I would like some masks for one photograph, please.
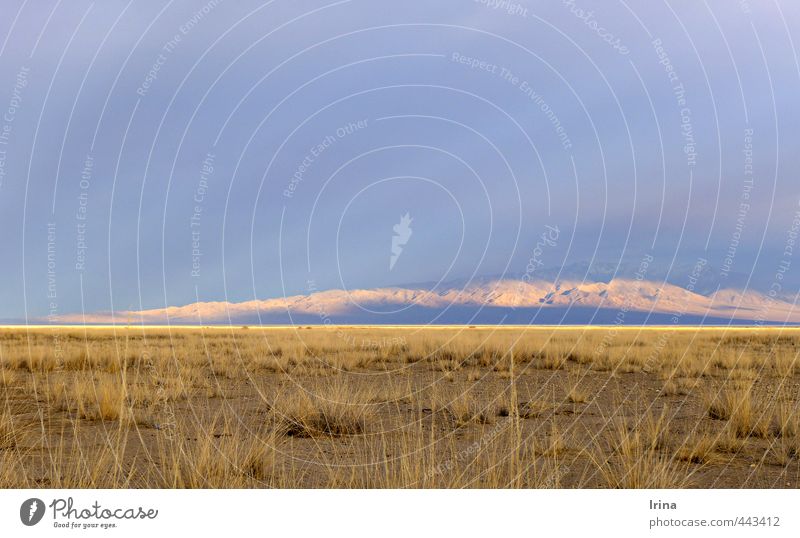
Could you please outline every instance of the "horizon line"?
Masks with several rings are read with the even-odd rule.
[[[455,328],[476,329],[547,329],[564,330],[587,329],[646,330],[737,330],[800,330],[800,324],[715,325],[709,324],[698,325],[688,324],[669,325],[659,324],[626,325],[606,324],[537,324],[533,325],[519,324],[391,324],[387,325],[375,324],[304,324],[292,325],[286,324],[264,325],[234,324],[79,324],[21,324],[0,324],[0,330],[17,329],[165,329],[211,329],[262,330],[355,329],[451,329]]]

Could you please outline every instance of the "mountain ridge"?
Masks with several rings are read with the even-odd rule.
[[[334,289],[280,298],[258,299],[240,302],[208,301],[137,311],[104,312],[61,316],[61,321],[67,323],[120,323],[129,319],[138,323],[270,323],[335,324],[339,323],[388,324],[411,320],[415,323],[451,323],[455,317],[479,324],[485,319],[523,319],[529,315],[532,322],[549,310],[545,317],[559,319],[554,314],[563,312],[560,323],[571,324],[595,320],[590,311],[603,312],[603,320],[616,311],[616,319],[636,319],[649,324],[649,314],[660,319],[667,315],[678,319],[710,319],[735,322],[772,323],[800,323],[800,309],[793,304],[752,290],[723,288],[706,295],[669,283],[621,277],[605,282],[562,279],[556,282],[546,280],[490,279],[459,286],[445,285],[433,290],[422,287],[396,286],[350,290]]]

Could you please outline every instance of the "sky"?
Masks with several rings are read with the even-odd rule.
[[[421,283],[433,289],[440,283],[489,275],[532,276],[536,268],[585,263],[634,264],[651,259],[677,281],[696,260],[706,260],[721,282],[790,296],[799,289],[794,243],[800,224],[800,106],[800,68],[795,41],[800,39],[800,5],[789,0],[745,1],[590,0],[293,1],[173,0],[37,1],[3,0],[0,16],[0,320],[26,320],[79,312],[136,310],[205,301],[237,301],[294,295],[335,288],[349,289]]]

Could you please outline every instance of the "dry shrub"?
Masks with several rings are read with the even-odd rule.
[[[460,362],[465,359],[465,355],[457,350],[449,347],[445,348],[439,348],[430,354],[429,359],[433,364],[440,363]]]
[[[727,372],[727,376],[728,380],[744,382],[755,380],[757,377],[757,372],[751,369],[745,368],[735,367]]]
[[[597,347],[591,347],[583,348],[576,346],[570,351],[568,359],[580,365],[586,365],[590,364],[595,360]]]
[[[120,423],[118,427],[106,429],[101,438],[85,437],[82,432],[82,421],[71,421],[71,428],[62,428],[60,441],[44,438],[42,442],[50,457],[46,461],[47,468],[45,474],[49,486],[58,489],[117,488],[144,487],[146,482],[133,483],[138,472],[130,461],[126,461],[127,441],[130,431],[125,423]]]
[[[456,436],[450,436],[436,443],[428,442],[428,434],[420,422],[410,423],[397,440],[391,440],[383,436],[378,438],[375,447],[361,457],[366,461],[379,462],[372,466],[361,466],[351,473],[331,473],[326,487],[369,488],[552,488],[560,486],[565,469],[552,459],[545,461],[535,453],[531,444],[520,439],[515,419],[507,419],[488,429],[484,429],[476,441],[465,447],[459,447],[455,442]],[[385,453],[397,454],[391,458],[385,459]]]
[[[206,389],[210,384],[217,383],[213,378],[209,381],[201,367],[178,363],[163,367],[155,371],[151,371],[145,376],[141,376],[136,380],[148,388],[152,387],[158,395],[158,400],[175,401],[187,398],[193,389]]]

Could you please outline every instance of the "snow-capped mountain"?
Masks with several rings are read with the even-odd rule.
[[[800,323],[800,309],[791,303],[753,291],[722,289],[706,295],[670,283],[624,278],[615,278],[607,282],[563,280],[556,282],[543,280],[487,279],[441,286],[433,290],[414,286],[348,290],[331,290],[287,297],[239,302],[200,302],[187,305],[138,311],[65,316],[62,321],[69,323],[137,323],[210,324],[214,323],[283,324],[407,324],[450,323],[587,324],[653,324]]]

